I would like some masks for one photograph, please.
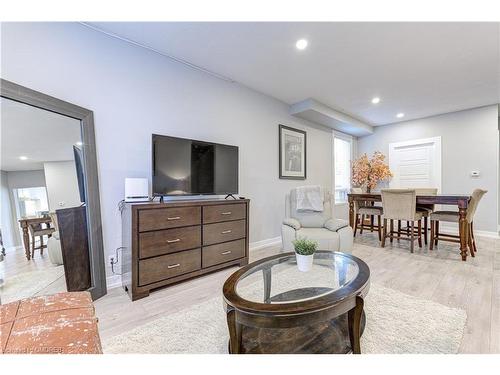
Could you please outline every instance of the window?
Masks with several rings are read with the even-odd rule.
[[[32,188],[24,188],[14,189],[14,194],[17,205],[18,218],[26,217],[39,216],[40,212],[48,211],[48,205],[46,187],[34,187]]]
[[[335,204],[347,203],[347,195],[351,187],[351,168],[352,146],[352,138],[346,135],[342,135],[334,134],[334,170]]]

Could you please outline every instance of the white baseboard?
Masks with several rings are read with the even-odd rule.
[[[249,246],[250,250],[254,250],[259,249],[270,246],[281,244],[281,236],[254,242],[250,243]],[[106,278],[106,282],[108,290],[122,286],[122,281],[120,275],[111,275]]]
[[[450,234],[458,234],[458,224],[453,224],[449,223],[443,225],[442,221],[440,224],[439,231],[442,232]],[[475,236],[491,238],[500,239],[500,236],[498,232],[490,231],[486,231],[478,230],[474,229],[474,234]]]
[[[254,250],[270,246],[281,244],[281,235],[277,237],[263,240],[250,243],[249,246],[250,250]]]
[[[122,285],[122,280],[120,275],[111,275],[113,276],[109,276],[106,278],[107,290],[119,287],[123,286]]]

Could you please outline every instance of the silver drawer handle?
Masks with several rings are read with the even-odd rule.
[[[175,264],[173,265],[168,265],[167,268],[170,269],[175,268],[180,266],[180,264]]]
[[[231,251],[224,251],[226,252],[222,252],[221,255],[226,255],[231,254]]]
[[[232,232],[232,230],[227,230],[220,232],[223,234],[227,234]]]
[[[176,239],[172,240],[167,240],[167,243],[175,243],[181,241],[181,239]]]
[[[168,217],[167,220],[178,220],[182,218],[179,216],[175,217]]]
[[[221,215],[230,215],[233,213],[231,212],[222,212]]]

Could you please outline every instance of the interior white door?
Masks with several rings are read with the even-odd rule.
[[[390,188],[429,188],[436,187],[440,193],[441,189],[441,137],[423,139],[389,144],[389,166],[394,175],[390,183]]]

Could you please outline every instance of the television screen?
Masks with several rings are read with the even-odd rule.
[[[153,195],[207,195],[238,194],[238,147],[234,146],[173,137],[157,135],[153,135],[152,141],[153,189]]]

